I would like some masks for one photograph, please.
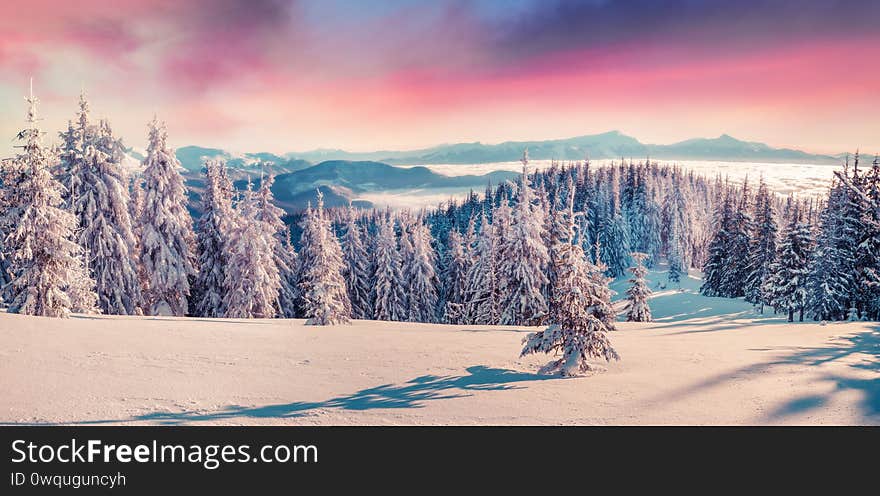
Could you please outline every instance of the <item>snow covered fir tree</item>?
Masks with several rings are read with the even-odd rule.
[[[194,310],[196,315],[207,317],[222,317],[225,313],[224,301],[226,278],[231,252],[230,244],[233,230],[238,227],[239,219],[233,211],[233,187],[223,163],[218,161],[210,160],[205,163],[205,188],[201,198],[202,213],[196,225],[196,236],[198,252],[198,273],[193,290]]]
[[[789,221],[783,233],[777,249],[776,259],[769,267],[770,273],[763,290],[767,302],[777,310],[787,314],[789,323],[793,321],[796,312],[799,320],[803,321],[806,303],[806,285],[808,273],[808,264],[811,248],[811,234],[809,226],[802,221],[802,215],[798,206],[793,206]]]
[[[60,158],[65,187],[63,196],[77,220],[77,242],[84,250],[84,259],[95,282],[99,309],[106,314],[132,315],[140,313],[143,305],[138,270],[138,256],[129,203],[130,203],[129,182],[121,165],[124,155],[124,146],[113,134],[107,122],[102,120],[96,125],[90,122],[88,102],[84,93],[80,97],[76,125],[71,124],[67,132],[61,134],[63,145]]]
[[[303,313],[309,325],[330,325],[350,322],[351,306],[347,291],[347,287],[342,275],[345,269],[341,248],[324,210],[322,195],[319,189],[316,207],[307,210],[302,222],[303,233],[301,240],[299,282]]]
[[[187,208],[187,190],[179,171],[180,164],[167,145],[167,133],[164,125],[154,118],[149,127],[149,142],[143,175],[144,200],[138,227],[141,240],[140,249],[140,258],[144,280],[144,297],[145,313],[152,315],[166,315],[183,316],[188,314],[191,283],[196,274],[195,239],[192,220]]]
[[[435,267],[437,263],[435,251],[431,245],[432,241],[429,229],[421,221],[416,220],[405,234],[412,240],[412,251],[405,263],[404,276],[407,287],[408,320],[415,322],[435,322],[438,311],[437,303],[438,299],[437,291],[438,281]]]
[[[5,292],[9,312],[52,317],[66,317],[72,312],[95,312],[96,295],[93,290],[95,284],[88,274],[82,247],[76,243],[77,218],[63,206],[62,187],[50,170],[57,158],[43,144],[43,134],[38,125],[37,109],[38,99],[34,96],[32,83],[26,117],[27,127],[17,135],[22,143],[22,152],[12,160],[4,163],[3,176],[3,231],[9,281]]]
[[[491,227],[486,215],[481,216],[480,230],[482,234],[473,250],[473,261],[467,275],[467,287],[464,293],[464,310],[463,323],[484,324],[494,324],[500,322],[500,295],[498,281],[499,275],[498,258],[500,258],[496,233]]]
[[[275,205],[274,196],[271,189],[275,179],[273,174],[266,176],[261,170],[261,176],[259,188],[256,194],[256,220],[263,223],[266,230],[264,234],[273,251],[273,261],[279,274],[280,282],[275,313],[266,316],[276,315],[286,317],[295,317],[297,290],[297,255],[291,243],[289,227],[283,222],[284,210]],[[270,271],[275,269],[268,267]]]
[[[405,299],[404,286],[401,273],[402,263],[392,220],[385,215],[381,215],[383,218],[377,219],[378,227],[373,249],[373,257],[372,264],[374,268],[372,280],[373,286],[371,297],[373,305],[373,316],[374,320],[399,321],[405,319]]]
[[[545,274],[549,261],[547,246],[543,240],[546,236],[545,229],[545,212],[540,204],[535,203],[535,195],[528,172],[528,153],[526,149],[522,157],[523,170],[515,206],[510,217],[510,224],[507,231],[496,237],[498,257],[497,280],[500,297],[500,323],[511,325],[539,325],[545,322],[548,308],[543,289],[549,282]]]
[[[587,259],[577,240],[573,209],[570,205],[565,217],[566,229],[553,238],[556,255],[553,262],[553,269],[556,275],[554,283],[550,289],[552,305],[548,318],[550,325],[544,330],[529,334],[523,341],[525,345],[520,355],[536,353],[551,353],[562,354],[559,359],[552,361],[541,369],[542,374],[557,372],[564,376],[573,376],[592,370],[589,360],[599,358],[610,360],[620,358],[611,344],[607,334],[614,329],[614,323],[608,317],[607,309],[610,305],[610,295],[606,288],[608,279],[598,274],[602,270]]]
[[[649,287],[646,277],[648,273],[648,269],[644,266],[644,261],[648,258],[647,254],[639,252],[633,252],[631,256],[636,265],[628,269],[632,274],[632,278],[627,281],[632,284],[626,291],[627,299],[626,320],[632,322],[649,322],[652,320],[650,308],[648,304],[648,300],[652,292]]]
[[[229,246],[227,264],[225,269],[223,309],[225,317],[240,318],[268,318],[276,315],[282,282],[275,256],[275,227],[260,219],[256,196],[251,184],[249,185],[236,206],[236,218],[227,241]]]
[[[354,208],[350,206],[345,221],[343,234],[341,240],[345,262],[344,276],[351,306],[351,317],[357,319],[368,319],[372,317],[372,302],[370,297],[371,279],[370,268],[371,264],[369,259],[362,229],[358,222],[358,217]]]
[[[773,207],[773,200],[768,188],[762,180],[754,200],[754,222],[746,268],[746,275],[744,291],[746,301],[754,304],[760,313],[764,313],[764,307],[770,297],[765,291],[773,288],[767,285],[772,274],[771,269],[776,259],[776,249],[778,234],[777,222]]]

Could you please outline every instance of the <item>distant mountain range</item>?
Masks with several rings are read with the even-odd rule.
[[[528,148],[530,157],[536,159],[583,160],[586,156],[592,159],[639,158],[649,157],[661,160],[697,160],[804,163],[838,165],[846,154],[829,155],[813,154],[794,149],[771,147],[763,143],[743,141],[726,134],[713,138],[697,138],[667,145],[645,144],[618,131],[564,139],[537,141],[514,141],[497,144],[468,143],[448,144],[418,150],[402,151],[353,152],[325,149],[303,152],[293,152],[282,155],[263,152],[257,153],[233,153],[222,149],[187,146],[177,149],[176,154],[184,169],[193,172],[200,171],[206,158],[224,159],[230,169],[257,174],[262,170],[278,174],[299,171],[324,161],[361,161],[380,162],[393,165],[476,164],[518,161],[524,148]],[[135,159],[143,158],[137,152],[131,152]]]
[[[688,140],[668,145],[644,144],[617,131],[602,134],[555,140],[507,142],[493,145],[478,143],[459,143],[409,151],[384,151],[357,153],[340,150],[320,150],[279,155],[268,153],[234,153],[222,149],[187,146],[176,149],[176,156],[181,163],[194,206],[204,186],[201,170],[206,159],[224,159],[236,187],[243,188],[249,179],[257,184],[264,174],[274,174],[277,178],[272,190],[280,205],[289,212],[303,208],[310,202],[315,203],[317,188],[322,191],[326,206],[344,206],[350,203],[362,207],[372,206],[371,202],[357,199],[367,193],[445,188],[462,190],[483,188],[490,181],[495,184],[515,177],[515,173],[503,171],[482,175],[446,176],[417,165],[444,164],[477,164],[518,161],[524,148],[528,148],[530,157],[539,160],[554,159],[565,160],[629,158],[638,159],[646,157],[663,160],[697,160],[801,163],[838,165],[845,155],[818,155],[792,149],[774,148],[762,143],[742,141],[725,134],[717,138]],[[128,165],[137,168],[143,157],[142,152],[129,150]],[[416,165],[416,167],[397,167],[393,165]]]
[[[441,145],[425,149],[408,151],[381,151],[364,153],[348,152],[341,150],[322,150],[288,153],[284,158],[305,160],[312,162],[327,160],[369,160],[395,164],[415,165],[426,164],[473,164],[515,161],[521,157],[523,149],[528,147],[530,158],[539,159],[580,160],[586,157],[593,159],[636,158],[649,157],[664,160],[701,160],[838,164],[843,155],[828,155],[812,154],[793,149],[773,148],[763,143],[742,141],[725,134],[717,138],[698,138],[667,145],[644,144],[634,138],[615,131],[601,134],[554,140],[506,142],[492,145],[477,142]]]

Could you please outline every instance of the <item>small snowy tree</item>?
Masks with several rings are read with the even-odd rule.
[[[298,296],[298,284],[299,270],[298,255],[293,243],[291,230],[290,226],[285,226],[281,239],[282,251],[276,251],[276,263],[278,264],[282,282],[282,287],[279,297],[280,316],[286,318],[292,318],[296,317]]]
[[[489,224],[487,217],[483,214],[477,243],[474,253],[475,258],[467,276],[468,281],[464,299],[465,303],[465,322],[470,324],[491,325],[497,325],[500,319],[498,277],[496,245],[496,234]]]
[[[609,321],[605,310],[610,304],[610,293],[605,279],[605,291],[599,291],[596,284],[599,268],[589,262],[579,244],[568,242],[567,247],[560,246],[556,248],[557,256],[554,269],[556,274],[555,283],[551,292],[553,300],[553,312],[550,316],[550,326],[544,330],[529,334],[523,341],[525,345],[520,356],[536,353],[561,353],[562,357],[549,363],[541,369],[541,373],[553,373],[558,371],[562,376],[572,376],[591,370],[588,360],[595,358],[603,358],[607,361],[620,358],[611,345],[607,332],[614,329],[613,322]],[[569,239],[575,239],[574,211],[570,209],[568,213]]]
[[[435,322],[437,297],[437,279],[435,270],[436,260],[436,254],[431,245],[431,237],[429,229],[419,220],[410,227],[409,233],[412,250],[412,254],[404,270],[404,276],[407,283],[408,303],[408,320],[412,322]]]
[[[680,252],[680,247],[676,246],[670,246],[670,250],[667,256],[668,266],[667,277],[668,281],[677,284],[679,284],[683,273],[685,272],[685,268],[683,267],[682,256]]]
[[[609,276],[616,278],[624,274],[626,269],[629,265],[629,255],[631,251],[630,229],[621,209],[618,168],[612,165],[607,183],[603,189],[607,190],[605,194],[608,202],[607,210],[598,225],[599,230],[598,237],[603,246],[602,261],[605,266]]]
[[[75,313],[83,313],[87,314],[100,313],[101,309],[98,306],[98,295],[95,281],[91,276],[92,271],[90,270],[86,253],[80,247],[80,258],[78,266],[73,270],[69,282],[67,293],[70,300],[71,311]]]
[[[227,245],[236,226],[237,217],[232,206],[233,188],[226,172],[226,167],[222,162],[210,160],[205,163],[204,173],[206,181],[205,190],[202,196],[202,214],[197,223],[196,236],[199,256],[198,260],[199,272],[194,286],[195,302],[195,315],[206,317],[220,317],[226,314],[223,304],[225,293],[227,269],[229,265],[229,256],[231,251]]]
[[[91,311],[95,306],[94,281],[90,279],[83,264],[82,250],[74,240],[75,216],[62,208],[61,186],[50,174],[50,164],[54,157],[42,145],[42,133],[37,125],[37,100],[31,87],[27,117],[28,127],[18,135],[24,141],[23,152],[14,159],[22,175],[12,184],[4,184],[4,188],[15,188],[5,198],[14,202],[5,206],[17,213],[15,223],[4,242],[13,249],[10,262],[12,276],[9,312],[54,317],[67,317],[71,311]]]
[[[819,216],[820,224],[815,247],[812,253],[807,284],[808,292],[807,304],[815,320],[842,320],[846,318],[847,312],[851,305],[852,289],[854,285],[852,267],[855,263],[854,251],[855,243],[846,215],[851,190],[842,184],[834,182],[831,187],[827,201]],[[777,284],[768,282],[768,289],[773,290],[777,288]]]
[[[228,239],[228,265],[225,272],[223,307],[227,318],[273,318],[276,314],[278,297],[281,284],[280,276],[274,257],[274,229],[258,218],[257,200],[249,184],[243,199],[237,204],[238,218],[234,223]]]
[[[401,260],[395,237],[393,225],[391,219],[386,219],[381,222],[375,243],[374,250],[373,298],[374,316],[375,320],[394,321],[404,320],[405,315],[403,285],[401,271]]]
[[[750,243],[749,234],[754,231],[754,221],[752,217],[750,208],[751,196],[747,181],[745,181],[739,193],[739,204],[734,206],[734,211],[729,226],[727,250],[727,266],[723,272],[722,286],[724,295],[728,297],[740,297],[745,296],[745,282],[748,277],[748,264],[750,252]]]
[[[346,282],[352,310],[352,317],[356,319],[367,319],[372,317],[372,311],[370,297],[370,264],[354,208],[350,205],[342,238],[342,244],[345,261],[345,270],[344,275]]]
[[[547,319],[548,305],[543,293],[544,286],[549,282],[546,273],[549,261],[549,254],[544,241],[545,227],[543,209],[533,203],[535,195],[528,174],[528,153],[526,149],[522,157],[523,169],[518,199],[512,215],[509,237],[497,240],[500,245],[501,256],[498,268],[498,283],[501,296],[500,323],[508,325],[539,325]]]
[[[617,293],[610,289],[609,285],[613,279],[607,276],[607,267],[601,262],[601,246],[598,240],[594,246],[595,259],[600,261],[599,263],[591,263],[587,265],[588,281],[592,284],[587,291],[593,295],[592,301],[593,305],[591,310],[593,315],[601,321],[608,330],[616,330],[615,323],[617,319],[617,314],[613,307],[610,299]]]
[[[764,290],[766,294],[770,295],[771,303],[774,307],[787,313],[789,322],[793,322],[795,313],[799,313],[799,320],[802,322],[807,301],[807,277],[809,273],[809,260],[811,248],[811,233],[808,225],[800,221],[800,212],[796,211],[792,216],[783,234],[778,248],[777,259],[771,266],[772,276],[767,279]]]
[[[568,195],[557,195],[555,203],[549,212],[548,219],[548,230],[550,238],[549,250],[550,262],[549,268],[547,292],[551,291],[555,283],[556,276],[554,271],[559,257],[558,249],[566,249],[565,245],[569,244],[574,233],[568,232],[569,225],[566,216],[568,209],[564,202],[568,199]],[[553,303],[551,294],[547,294],[550,307]]]
[[[759,187],[755,202],[754,229],[750,243],[746,267],[745,292],[745,300],[754,304],[761,314],[767,301],[767,297],[763,292],[766,282],[771,275],[771,268],[776,256],[777,226],[770,193],[766,185],[762,179]]]
[[[307,210],[303,223],[303,231],[300,256],[302,267],[299,290],[303,296],[303,309],[308,325],[330,325],[348,323],[350,319],[350,307],[346,285],[342,275],[345,267],[341,249],[323,209],[322,193],[318,189],[316,208]]]
[[[284,210],[274,205],[274,197],[271,188],[274,183],[274,176],[270,175],[262,178],[256,197],[257,207],[257,219],[267,224],[273,238],[272,243],[274,254],[274,261],[278,269],[281,283],[278,300],[278,312],[280,316],[287,318],[295,317],[297,290],[297,255],[290,241],[290,229],[283,221]]]
[[[462,237],[457,229],[452,229],[448,235],[446,258],[442,279],[444,286],[444,295],[443,322],[450,324],[458,324],[464,322],[465,295],[467,288],[467,273],[471,264],[465,252]]]
[[[404,309],[403,320],[409,320],[409,300],[411,296],[409,289],[409,281],[407,278],[407,270],[414,262],[415,254],[411,236],[412,220],[407,210],[399,214],[398,219],[399,228],[398,245],[398,250],[400,255],[401,265],[400,272],[403,289],[401,302]]]
[[[691,262],[688,256],[688,244],[689,226],[687,220],[687,208],[681,186],[680,174],[679,170],[673,170],[671,177],[671,190],[664,199],[662,209],[662,216],[665,220],[665,238],[667,251],[668,271],[667,277],[669,282],[679,284],[682,275],[686,275]]]
[[[700,289],[701,293],[707,296],[732,296],[727,291],[724,283],[729,279],[728,275],[732,263],[730,259],[731,230],[733,215],[732,192],[728,189],[723,200],[716,212],[715,217],[716,229],[708,249],[708,256],[702,268],[704,281]]]
[[[141,236],[141,262],[146,284],[145,293],[145,310],[151,315],[166,315],[183,316],[188,314],[188,298],[190,294],[190,278],[195,277],[194,240],[191,217],[187,209],[187,192],[180,171],[180,164],[166,144],[167,134],[164,125],[154,118],[149,127],[149,143],[144,164],[144,203],[139,224]]]
[[[630,255],[637,265],[629,268],[633,277],[627,281],[631,283],[630,287],[626,292],[628,299],[626,320],[633,322],[650,322],[652,318],[648,302],[651,292],[646,277],[648,270],[643,264],[648,255],[644,253],[634,252]]]

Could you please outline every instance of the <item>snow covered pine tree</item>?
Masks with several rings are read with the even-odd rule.
[[[272,241],[275,263],[278,269],[281,284],[278,299],[278,314],[283,317],[288,318],[294,317],[296,308],[297,280],[297,255],[290,241],[290,229],[283,221],[284,210],[274,205],[274,197],[271,188],[274,183],[274,175],[267,175],[262,175],[259,189],[256,195],[256,218],[267,225],[272,233]]]
[[[627,281],[632,283],[630,287],[626,292],[628,301],[627,306],[627,313],[626,320],[630,322],[650,322],[652,318],[648,302],[651,293],[646,277],[648,270],[642,263],[648,258],[647,254],[639,252],[632,252],[631,256],[636,265],[628,269],[634,276]]]
[[[202,213],[197,224],[197,236],[199,272],[194,286],[195,314],[204,317],[221,317],[226,313],[223,304],[225,293],[226,275],[229,264],[230,251],[227,246],[236,227],[236,216],[232,206],[233,188],[226,172],[225,163],[218,161],[210,160],[205,163],[205,190],[201,197]]]
[[[512,214],[509,236],[505,239],[496,239],[501,256],[498,260],[498,286],[501,297],[500,308],[500,323],[507,325],[540,325],[545,322],[548,311],[548,305],[543,294],[543,287],[549,282],[546,273],[549,262],[549,254],[543,238],[545,237],[545,223],[543,211],[540,206],[532,204],[535,194],[528,173],[528,152],[526,148],[521,159],[523,166],[518,199]],[[486,236],[488,232],[481,232],[481,236]]]
[[[467,286],[467,273],[471,265],[464,249],[462,237],[458,230],[454,227],[448,234],[444,268],[442,279],[444,287],[443,295],[445,303],[443,309],[443,323],[458,324],[464,322],[464,312],[465,294]]]
[[[687,206],[681,189],[680,170],[674,168],[671,175],[671,190],[663,200],[662,211],[662,217],[664,221],[664,230],[667,253],[668,269],[667,278],[669,282],[679,284],[682,275],[686,274],[691,261],[687,256],[689,243],[687,239],[689,228],[687,220]]]
[[[228,265],[225,272],[224,297],[223,305],[226,317],[235,318],[273,318],[276,314],[281,280],[275,258],[275,227],[259,219],[257,200],[249,182],[243,199],[238,202],[237,209],[238,217],[234,223],[227,245],[228,249]]]
[[[592,369],[588,362],[590,358],[620,359],[611,344],[606,332],[613,330],[613,322],[607,315],[610,293],[607,287],[608,278],[601,277],[600,268],[588,261],[580,245],[573,242],[575,237],[575,225],[572,198],[567,216],[569,239],[556,239],[558,258],[555,262],[556,281],[552,289],[553,311],[550,317],[550,326],[544,330],[529,334],[523,341],[525,345],[521,354],[561,352],[562,357],[549,363],[541,369],[541,373],[553,373],[558,371],[562,376],[574,376]]]
[[[747,275],[745,281],[745,300],[754,304],[760,313],[763,313],[764,305],[769,301],[764,292],[765,283],[771,275],[771,265],[775,262],[777,235],[778,228],[776,223],[771,194],[762,178],[755,201],[754,228],[750,245],[747,266]]]
[[[106,314],[133,315],[139,313],[143,304],[138,270],[136,246],[129,203],[128,180],[120,164],[124,156],[122,143],[113,136],[106,121],[97,126],[90,124],[88,102],[83,92],[80,97],[80,107],[76,127],[69,127],[68,133],[63,133],[62,168],[68,184],[67,197],[70,211],[77,217],[77,241],[83,249],[87,267],[94,276],[99,308]]]
[[[146,279],[145,296],[145,311],[151,315],[165,315],[184,316],[188,314],[188,299],[190,295],[190,279],[196,275],[193,252],[195,243],[191,217],[187,209],[187,196],[184,181],[179,171],[180,164],[166,144],[167,134],[164,126],[155,117],[149,125],[149,143],[144,164],[144,203],[139,224],[141,236],[141,260],[143,273]]]
[[[363,240],[360,227],[357,222],[357,214],[354,208],[350,205],[347,214],[344,232],[342,236],[342,244],[346,266],[344,274],[347,286],[352,312],[352,318],[359,319],[367,319],[372,317],[372,310],[370,298],[370,267],[369,258]]]
[[[412,322],[432,322],[436,321],[437,303],[437,292],[436,288],[438,283],[435,270],[436,260],[436,254],[431,245],[431,234],[420,218],[410,228],[409,232],[412,244],[412,254],[404,270],[404,275],[408,288],[408,320]]]
[[[300,257],[302,271],[300,277],[300,290],[303,300],[303,310],[307,325],[326,325],[349,323],[351,305],[348,297],[346,285],[342,275],[345,268],[341,249],[331,226],[330,220],[325,216],[322,194],[318,189],[316,209],[308,209],[303,220],[303,230]]]
[[[607,267],[607,273],[612,277],[618,277],[624,274],[626,269],[629,265],[630,241],[630,231],[621,209],[620,204],[619,178],[618,167],[612,166],[610,170],[610,177],[606,185],[608,204],[607,216],[600,224],[601,231],[599,237],[603,248],[602,255],[602,260]]]
[[[787,313],[789,322],[793,322],[795,313],[799,313],[799,320],[803,321],[804,312],[807,300],[807,288],[808,264],[811,248],[810,226],[802,222],[800,209],[796,206],[789,222],[784,231],[777,250],[776,261],[770,266],[773,273],[765,284],[765,293],[771,296],[771,303],[774,307]]]
[[[474,250],[474,259],[469,269],[467,277],[467,287],[464,298],[465,306],[465,322],[469,324],[490,325],[497,325],[499,321],[499,297],[497,261],[498,255],[496,251],[497,240],[495,230],[491,228],[486,215],[481,215],[481,226],[477,244]]]
[[[381,219],[374,249],[373,297],[374,320],[395,321],[404,320],[405,313],[404,304],[405,296],[403,292],[401,269],[401,260],[396,241],[392,218]]]
[[[37,125],[37,98],[33,95],[32,83],[28,99],[27,128],[17,135],[24,141],[23,152],[14,158],[23,175],[14,183],[4,187],[12,187],[16,190],[6,197],[15,199],[16,203],[6,206],[19,214],[7,237],[6,244],[13,249],[10,263],[12,276],[9,312],[52,317],[67,317],[73,311],[94,311],[97,296],[93,291],[94,281],[89,278],[83,263],[82,250],[74,240],[77,217],[62,208],[61,186],[50,173],[50,162],[55,158],[42,145],[42,133]]]

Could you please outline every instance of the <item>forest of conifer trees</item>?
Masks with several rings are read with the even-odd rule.
[[[9,312],[62,317],[72,312],[250,318],[297,317],[319,326],[363,319],[462,324],[556,325],[605,331],[614,329],[609,281],[633,269],[630,320],[650,320],[646,271],[663,263],[673,288],[693,268],[703,273],[702,292],[708,296],[747,299],[760,312],[780,312],[790,320],[880,319],[880,165],[876,159],[866,168],[857,154],[837,173],[826,198],[779,197],[760,179],[734,184],[721,177],[704,178],[677,166],[628,159],[597,168],[588,161],[554,162],[545,170],[531,171],[526,150],[520,179],[488,187],[485,192],[422,210],[325,208],[321,199],[298,215],[288,216],[274,204],[271,176],[236,192],[222,161],[204,163],[205,186],[195,223],[189,214],[187,190],[162,122],[151,121],[142,173],[129,175],[122,166],[124,147],[106,120],[92,121],[86,96],[55,147],[46,146],[38,122],[36,97],[29,96],[26,127],[18,136],[21,153],[3,162],[0,195],[0,295]],[[563,347],[572,338],[547,335],[531,338],[524,352]],[[573,357],[571,364],[557,363],[559,370],[576,370],[582,363]],[[611,357],[614,351],[599,342],[596,354]]]

